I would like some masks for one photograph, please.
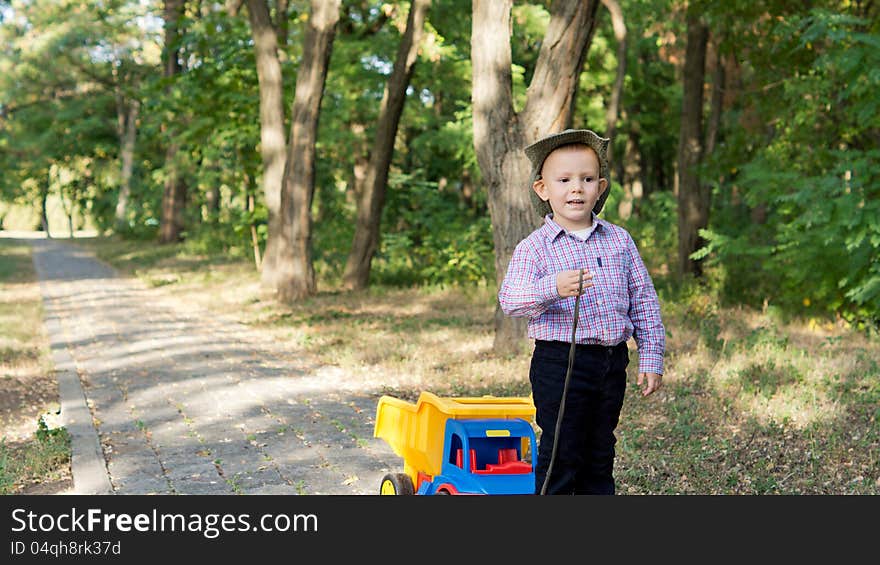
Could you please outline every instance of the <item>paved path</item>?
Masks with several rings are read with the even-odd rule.
[[[304,363],[297,367],[279,359],[244,328],[207,312],[188,309],[183,313],[159,293],[135,280],[124,278],[80,248],[55,240],[32,240],[34,262],[40,281],[47,327],[60,386],[62,418],[73,437],[73,472],[75,493],[164,494],[376,494],[382,475],[402,468],[402,463],[383,441],[371,437],[377,397],[366,392],[341,389]]]

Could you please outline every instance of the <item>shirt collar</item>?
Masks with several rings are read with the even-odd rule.
[[[548,213],[544,219],[544,224],[541,229],[547,238],[551,241],[555,240],[561,233],[568,233],[565,229],[553,220],[553,213]],[[598,217],[595,212],[591,212],[593,221],[596,227],[594,231],[598,231],[607,227],[608,223],[604,220]]]

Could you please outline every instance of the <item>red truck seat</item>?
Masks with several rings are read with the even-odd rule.
[[[516,448],[502,448],[498,450],[498,464],[503,464],[508,462],[517,461],[519,460]]]
[[[476,451],[472,447],[469,451],[470,459],[470,472],[476,472]],[[461,448],[457,448],[455,452],[455,465],[463,469],[463,453]]]
[[[477,474],[524,474],[532,471],[532,465],[527,462],[519,460],[516,448],[503,448],[498,450],[498,464],[489,463],[485,465],[485,468],[478,468],[476,454],[476,450],[472,448],[469,451],[470,472]],[[463,468],[463,453],[461,447],[455,451],[455,463],[458,467]]]

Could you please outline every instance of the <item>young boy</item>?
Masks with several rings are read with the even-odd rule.
[[[517,244],[499,293],[500,306],[507,315],[528,317],[528,336],[536,341],[529,374],[538,425],[542,431],[538,452],[536,493],[542,492],[555,440],[558,444],[545,494],[614,494],[615,431],[625,395],[629,337],[634,337],[639,353],[639,371],[637,381],[646,397],[661,387],[666,338],[655,289],[634,242],[627,230],[598,218],[609,190],[607,154],[608,140],[589,130],[568,130],[546,136],[524,149],[532,165],[532,189],[541,202],[545,215],[543,225]],[[576,352],[559,435],[554,438],[571,345],[575,304],[582,272],[583,279],[576,337]]]

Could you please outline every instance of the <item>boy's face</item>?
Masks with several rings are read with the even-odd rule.
[[[533,188],[539,197],[550,204],[554,219],[559,225],[569,231],[584,229],[592,226],[592,210],[599,198],[607,187],[607,180],[599,177],[600,168],[598,158],[592,149],[583,145],[562,146],[549,154],[543,164],[540,179],[534,182]]]

